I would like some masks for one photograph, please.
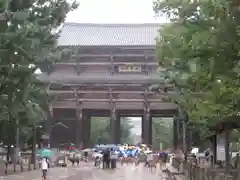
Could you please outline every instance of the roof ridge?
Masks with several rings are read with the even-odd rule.
[[[62,26],[76,26],[81,27],[86,26],[91,27],[89,26],[96,27],[134,27],[139,26],[143,27],[154,26],[160,26],[164,24],[165,23],[130,23],[132,24],[124,23],[116,23],[118,24],[114,23],[79,23],[71,22],[67,22]]]

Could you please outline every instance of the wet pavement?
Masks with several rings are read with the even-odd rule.
[[[144,166],[140,164],[139,166],[131,165],[126,165],[122,166],[119,164],[117,168],[114,170],[109,170],[111,169],[104,170],[96,168],[93,167],[92,163],[81,163],[80,166],[69,166],[66,168],[62,168],[58,167],[50,169],[48,173],[47,180],[130,180],[134,179],[139,180],[144,180],[148,179],[155,180],[165,180],[166,178],[165,174],[162,173],[159,169],[151,173],[149,169],[142,167]],[[3,177],[0,177],[0,180],[41,180],[41,172],[39,169],[38,171],[26,172],[21,173],[16,175],[11,175]]]

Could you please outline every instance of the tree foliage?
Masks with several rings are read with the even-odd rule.
[[[161,144],[163,149],[172,147],[173,143],[173,123],[172,119],[164,118],[157,118],[152,121],[152,135],[153,141],[152,139],[153,148],[155,149],[159,149]]]
[[[56,0],[52,1],[46,0],[2,0],[0,3],[0,16],[1,20],[0,25],[0,79],[0,122],[3,127],[8,126],[13,127],[12,125],[16,124],[18,118],[20,126],[24,127],[37,121],[44,119],[47,108],[46,103],[47,99],[46,86],[38,81],[35,72],[37,69],[43,65],[48,65],[48,71],[51,67],[51,64],[58,59],[61,55],[57,49],[56,41],[58,37],[58,33],[55,31],[64,21],[67,13],[76,7],[76,2],[69,3],[65,0]]]
[[[99,144],[108,144],[110,141],[110,129],[109,120],[105,118],[95,117],[97,118],[92,118],[91,123],[91,143],[92,145]],[[131,134],[131,130],[132,126],[130,124],[127,119],[121,119],[120,129],[121,131],[120,138],[121,136],[121,142],[124,143],[132,143]]]
[[[195,0],[191,1],[185,0],[181,1],[169,0],[158,0],[154,2],[154,9],[156,13],[165,15],[172,21],[161,28],[157,44],[159,64],[166,69],[165,75],[168,82],[174,83],[180,92],[173,99],[182,106],[186,108],[190,116],[190,120],[200,124],[206,127],[225,116],[236,114],[239,112],[240,104],[240,92],[239,87],[240,83],[239,72],[239,65],[240,19],[240,13],[239,8],[240,2],[235,0],[229,0],[211,1],[207,0],[199,1]],[[203,135],[207,133],[207,128],[202,128]]]

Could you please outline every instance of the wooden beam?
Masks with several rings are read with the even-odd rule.
[[[147,84],[137,83],[132,84],[134,83],[129,84],[131,83],[80,83],[82,84],[76,83],[67,83],[61,84],[63,83],[58,84],[60,83],[54,83],[57,84],[64,86],[77,87],[97,87],[95,86],[99,87],[103,87],[110,86],[114,88],[115,87],[120,87],[118,86],[123,87],[123,86],[132,87],[140,87],[138,86],[142,87],[146,85]],[[164,82],[160,83],[159,81],[159,85],[163,85],[166,86]],[[170,85],[166,85],[172,87],[175,85],[172,84],[168,84]]]
[[[82,58],[86,57],[95,58],[101,58],[99,57],[103,58],[102,57],[110,58],[111,56],[116,57],[142,57],[149,56],[154,57],[157,55],[154,53],[143,54],[129,53],[113,54],[107,53],[109,54],[80,54],[74,55],[71,57]]]
[[[145,102],[145,99],[113,99],[112,98],[112,102]],[[90,98],[84,99],[83,98],[78,100],[81,102],[110,102],[111,100],[111,99],[88,99]],[[160,99],[148,99],[148,102],[164,102]],[[74,102],[77,100],[75,99],[67,99],[64,101],[68,102],[68,101],[72,102],[70,101]]]
[[[85,84],[87,83],[75,84],[69,84],[65,83],[67,84],[60,84],[58,85],[69,90],[73,90],[75,88],[84,88],[82,87],[93,88],[95,90],[96,86],[98,88],[106,89],[107,91],[108,87],[112,87],[114,89],[119,87],[122,88],[124,87],[127,88],[127,91],[132,91],[128,88],[142,88],[146,87],[146,85],[148,86],[148,84],[133,84],[123,83],[122,84],[118,83],[114,84],[114,83],[109,84],[107,83],[93,83]],[[174,86],[171,84],[167,85],[163,84],[158,84],[161,85],[164,87],[168,87],[170,91]],[[55,90],[51,88],[50,86],[50,90]],[[61,90],[60,86],[59,88],[56,88],[60,90]]]
[[[40,76],[39,78],[42,82],[46,82],[62,84],[64,85],[65,83],[68,84],[90,84],[88,85],[95,84],[110,84],[114,85],[115,84],[119,84],[121,81],[121,86],[123,86],[123,84],[129,84],[136,85],[142,84],[140,85],[152,83],[150,84],[155,84],[160,82],[160,80],[153,76],[149,76],[145,78],[144,78],[140,76],[136,76],[136,78],[134,78],[134,81],[131,77],[125,76],[127,77],[118,76],[121,78],[119,78],[116,76],[109,76],[92,78],[88,78],[88,76],[77,76],[76,74],[69,76],[64,76],[64,74],[62,73],[56,73],[52,78],[51,74],[50,76]]]
[[[77,65],[82,66],[102,66],[111,65],[111,62],[84,62],[77,64],[79,62],[73,61],[68,61],[64,62],[58,62],[52,65],[56,66],[60,65],[69,66],[79,66]],[[126,64],[138,65],[156,66],[158,66],[158,63],[152,62],[147,62],[141,61],[143,62],[130,62]],[[113,62],[114,65],[122,65],[127,63],[123,62]]]
[[[117,112],[119,110],[142,110],[144,110],[144,103],[142,102],[115,102]],[[82,106],[81,104],[82,109],[86,109],[97,110],[95,109],[103,110],[107,110],[109,111],[111,107],[109,103],[109,102],[104,101],[102,102],[82,102]],[[177,109],[178,107],[176,104],[168,102],[150,102],[149,105],[151,111],[168,110]],[[76,102],[72,101],[69,101],[64,100],[60,101],[55,101],[51,103],[54,109],[55,108],[72,109],[77,108]]]
[[[75,96],[77,92],[77,94],[109,94],[109,92],[106,90],[95,90],[97,91],[91,90],[79,90],[76,92],[74,90],[65,90],[67,91],[61,90],[51,90],[49,93],[49,95],[60,95],[61,97],[61,94],[75,94]],[[124,91],[116,90],[118,91],[113,91],[110,93],[114,94],[129,94],[127,95],[131,94],[146,95],[153,95],[156,93],[152,92],[136,91]],[[174,95],[177,93],[175,92],[168,92],[166,93],[158,93],[157,96],[165,96]]]

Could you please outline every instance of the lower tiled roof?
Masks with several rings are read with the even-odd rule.
[[[43,73],[38,76],[39,79],[46,82],[47,81],[59,83],[80,83],[78,84],[85,83],[133,83],[148,83],[150,84],[155,83],[159,83],[164,81],[163,77],[159,76],[158,74],[154,74],[149,76],[145,75],[123,75],[107,76],[106,74],[102,73],[85,73],[80,75],[80,76],[70,74],[54,73],[56,74],[47,75]]]

